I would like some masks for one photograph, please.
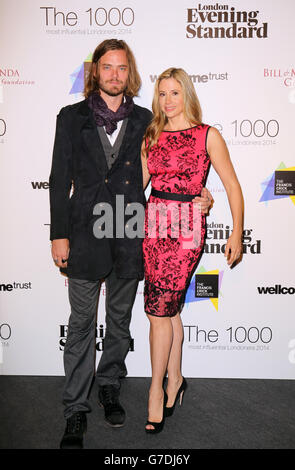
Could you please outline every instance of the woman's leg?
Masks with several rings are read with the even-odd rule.
[[[182,347],[184,334],[183,333],[183,327],[181,319],[179,312],[178,314],[171,318],[171,322],[173,330],[173,339],[172,346],[170,352],[168,366],[168,383],[166,392],[168,396],[167,407],[173,406],[177,392],[182,382],[181,364],[182,354]]]
[[[161,422],[163,415],[163,402],[164,398],[163,389],[163,379],[166,373],[169,357],[173,339],[173,331],[171,319],[168,317],[159,317],[148,315],[150,323],[150,349],[152,372],[152,380],[149,395],[149,404],[148,408],[149,412],[148,420],[152,422]],[[147,425],[146,429],[153,429],[153,425]]]

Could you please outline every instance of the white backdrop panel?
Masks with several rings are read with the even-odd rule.
[[[204,122],[216,126],[225,137],[245,198],[245,251],[242,263],[229,270],[221,251],[232,225],[230,211],[225,192],[217,174],[211,169],[207,184],[216,201],[208,219],[209,234],[207,252],[203,255],[196,272],[208,272],[209,285],[215,272],[219,274],[218,302],[194,297],[195,278],[182,314],[185,335],[183,357],[183,374],[190,377],[225,377],[293,379],[295,370],[294,265],[294,197],[275,198],[272,188],[261,198],[275,170],[280,167],[291,169],[294,191],[294,116],[295,102],[294,25],[295,5],[293,0],[283,0],[278,9],[277,2],[266,0],[241,0],[228,3],[163,0],[150,0],[148,4],[134,0],[93,1],[63,0],[42,3],[38,0],[2,0],[0,7],[0,35],[2,47],[0,61],[0,149],[1,153],[0,196],[2,227],[0,234],[1,257],[0,370],[1,374],[48,375],[63,375],[62,353],[69,313],[66,278],[57,271],[50,257],[48,183],[57,112],[61,107],[82,100],[83,78],[74,78],[98,43],[107,38],[115,37],[126,40],[134,51],[142,79],[142,88],[136,102],[150,109],[156,76],[170,66],[182,67],[192,76],[203,110]],[[130,376],[150,376],[148,333],[148,322],[143,311],[143,282],[140,282],[130,327],[135,346],[126,359]],[[224,28],[231,36],[235,28],[244,28],[244,36],[249,36],[251,27],[258,27],[265,37],[248,37],[232,38],[190,37],[199,27],[200,35],[207,36],[216,28]],[[97,344],[99,361],[104,337],[104,288],[102,288],[98,313]],[[70,93],[73,85],[77,92]]]

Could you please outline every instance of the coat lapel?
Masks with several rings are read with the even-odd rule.
[[[129,117],[128,116],[128,121],[125,133],[120,149],[119,154],[110,171],[111,172],[115,170],[118,164],[120,166],[120,162],[128,156],[129,152],[129,148],[135,145],[138,141],[138,137],[137,133],[141,126],[141,122],[137,115],[136,111],[133,108],[133,110]]]
[[[83,145],[85,146],[86,154],[95,161],[98,171],[104,175],[108,172],[108,168],[102,144],[98,133],[96,124],[94,120],[93,114],[91,110],[88,106],[86,100],[82,102],[78,112],[78,114],[80,121],[80,128]]]

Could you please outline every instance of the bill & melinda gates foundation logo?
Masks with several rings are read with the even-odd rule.
[[[33,80],[23,79],[22,76],[21,72],[16,68],[10,68],[3,66],[0,65],[0,85],[35,85],[35,81]]]
[[[241,11],[230,5],[217,3],[213,4],[204,4],[198,3],[195,8],[187,8],[186,38],[217,39],[239,39],[268,38],[268,23],[259,23],[259,10]]]

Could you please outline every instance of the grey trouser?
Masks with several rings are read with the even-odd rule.
[[[64,350],[65,386],[63,397],[65,408],[64,414],[67,419],[76,411],[91,411],[88,397],[93,379],[95,375],[95,363],[96,343],[95,338],[96,328],[97,306],[101,281],[90,281],[74,279],[69,279],[69,298],[71,307],[66,344]],[[99,386],[110,384],[120,388],[120,378],[127,375],[125,359],[129,349],[131,340],[129,328],[131,317],[131,313],[136,294],[138,283],[138,279],[119,279],[113,270],[105,279],[106,293],[106,329],[103,352],[97,370],[96,378]]]

